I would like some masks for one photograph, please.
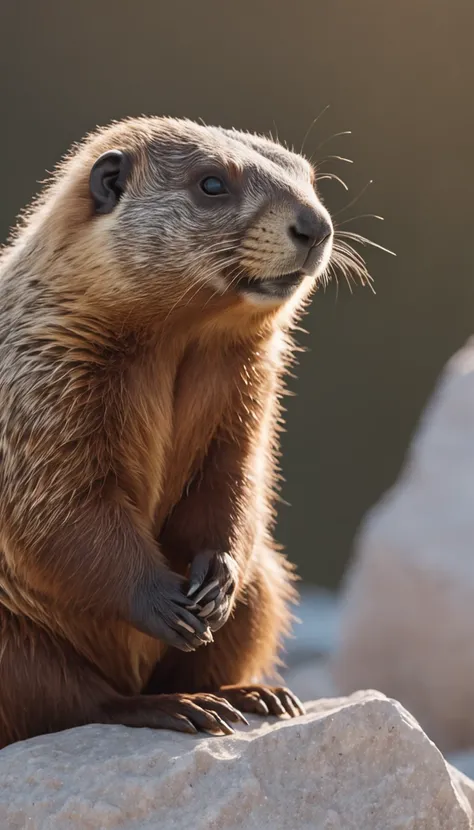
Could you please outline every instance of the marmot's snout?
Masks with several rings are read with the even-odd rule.
[[[259,217],[247,234],[241,249],[244,272],[236,286],[249,297],[257,295],[274,301],[283,301],[300,286],[305,278],[317,279],[322,276],[329,263],[332,250],[333,227],[330,215],[314,194],[305,199],[284,199],[280,202],[273,202]]]
[[[291,239],[297,251],[298,257],[303,259],[302,267],[304,268],[308,260],[312,259],[311,254],[313,249],[323,245],[329,240],[332,235],[332,224],[328,212],[305,205],[298,208],[295,212],[295,217],[294,222],[289,225],[288,230]]]

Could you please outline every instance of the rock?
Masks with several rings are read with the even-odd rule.
[[[449,363],[417,432],[398,482],[366,519],[357,540],[355,555],[344,584],[338,642],[330,669],[340,695],[359,688],[376,688],[401,701],[416,717],[424,729],[443,751],[474,746],[474,338]]]
[[[448,772],[451,776],[454,790],[460,799],[460,803],[466,811],[470,819],[472,826],[474,826],[473,810],[474,804],[474,781],[465,774],[447,762],[446,764]]]
[[[376,692],[363,692],[346,699],[320,701],[309,706],[308,714],[301,719],[266,722],[254,718],[251,726],[230,737],[197,737],[112,726],[87,726],[15,744],[0,752],[0,825],[3,830],[170,830],[265,830],[473,830],[472,782],[448,766],[439,751],[401,705]]]

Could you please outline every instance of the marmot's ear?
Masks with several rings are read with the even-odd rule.
[[[127,154],[119,150],[111,150],[102,154],[95,162],[90,173],[89,183],[90,191],[94,202],[95,214],[106,214],[113,211],[124,191],[126,181],[131,169],[131,160]]]

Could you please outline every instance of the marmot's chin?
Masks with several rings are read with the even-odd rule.
[[[255,294],[264,297],[285,298],[291,295],[301,284],[306,274],[301,269],[293,272],[279,276],[274,277],[264,276],[260,277],[248,276],[244,276],[240,278],[235,287],[239,293],[250,294]]]
[[[242,277],[235,286],[236,292],[246,299],[249,303],[260,306],[272,306],[281,304],[291,298],[305,281],[314,282],[317,278],[318,274],[309,274],[304,270],[300,270],[276,277]]]

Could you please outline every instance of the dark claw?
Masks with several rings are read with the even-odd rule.
[[[189,598],[195,602],[197,601],[201,604],[205,604],[211,601],[217,601],[221,595],[224,595],[224,593],[220,583],[215,580],[213,580],[209,586],[209,588],[203,589],[199,594],[199,600],[193,596]]]
[[[244,715],[240,712],[241,711],[235,710],[237,714],[238,718],[237,719],[245,725],[248,726],[250,725],[249,722]]]
[[[171,572],[157,573],[156,584],[149,584],[141,588],[134,597],[130,622],[139,630],[166,643],[171,646],[187,652],[192,651],[200,646],[212,641],[212,634],[206,619],[201,619],[196,613],[192,613],[188,607],[194,603],[182,592],[182,578]]]
[[[206,699],[209,699],[209,706],[212,707],[212,711],[220,715],[222,718],[231,720],[233,722],[237,722],[239,721],[248,726],[249,723],[243,714],[226,700],[212,695],[206,695]]]
[[[204,598],[212,591],[216,588],[219,588],[219,580],[215,579],[203,587],[196,596],[191,596],[193,603],[197,604],[201,603]],[[188,592],[188,596],[190,596],[190,592]]]
[[[220,609],[217,613],[206,618],[206,622],[207,622],[211,630],[215,633],[226,623],[228,616],[225,610]]]
[[[267,705],[264,700],[257,697],[253,699],[254,712],[265,715],[269,715],[270,713]]]
[[[212,735],[222,733],[229,736],[236,733],[228,721],[241,721],[247,725],[246,719],[229,703],[224,699],[209,694],[195,694],[197,695],[172,696],[156,699],[159,706],[162,700],[166,707],[171,705],[174,709],[174,716],[178,712],[190,722],[195,730],[206,732]]]
[[[199,617],[204,618],[208,617],[214,610],[216,605],[215,601],[211,601],[205,606],[201,610],[199,613]]]
[[[282,715],[291,714],[280,701],[278,697],[270,691],[266,691],[265,697],[265,701],[270,713],[278,716]]]
[[[189,588],[187,594],[189,597],[204,586],[207,581],[218,577],[213,572],[213,564],[216,554],[211,551],[203,551],[195,556],[192,562],[191,567],[189,581]]]
[[[234,580],[230,577],[225,584],[222,589],[222,593],[227,596],[227,595],[231,593],[234,585]]]
[[[198,730],[192,723],[189,719],[184,716],[180,715],[176,715],[169,718],[169,728],[171,729],[189,734],[197,734]]]
[[[217,631],[227,621],[231,608],[231,596],[235,589],[236,566],[229,554],[210,551],[205,551],[197,554],[191,565],[187,595],[190,605],[187,610],[196,613],[213,631]]]
[[[296,716],[302,716],[306,714],[304,706],[296,695],[290,691],[286,689],[282,689],[280,694],[281,698],[285,700],[290,703],[294,710],[296,710]]]
[[[235,565],[232,559],[228,554],[211,551],[203,551],[194,557],[191,567],[187,596],[192,598],[194,602],[200,602],[209,592],[219,586],[221,591],[223,586],[229,587],[228,584],[234,582],[234,575]],[[202,591],[195,595],[200,587]]]
[[[287,715],[294,717],[305,714],[303,706],[296,696],[289,690],[282,687],[252,686],[243,687],[232,686],[223,688],[219,691],[225,698],[245,712],[266,715]]]
[[[231,735],[235,734],[235,730],[228,724],[214,711],[210,711],[209,714],[211,714],[218,726],[218,729],[209,728],[205,730],[212,734],[220,731],[227,735]]]

